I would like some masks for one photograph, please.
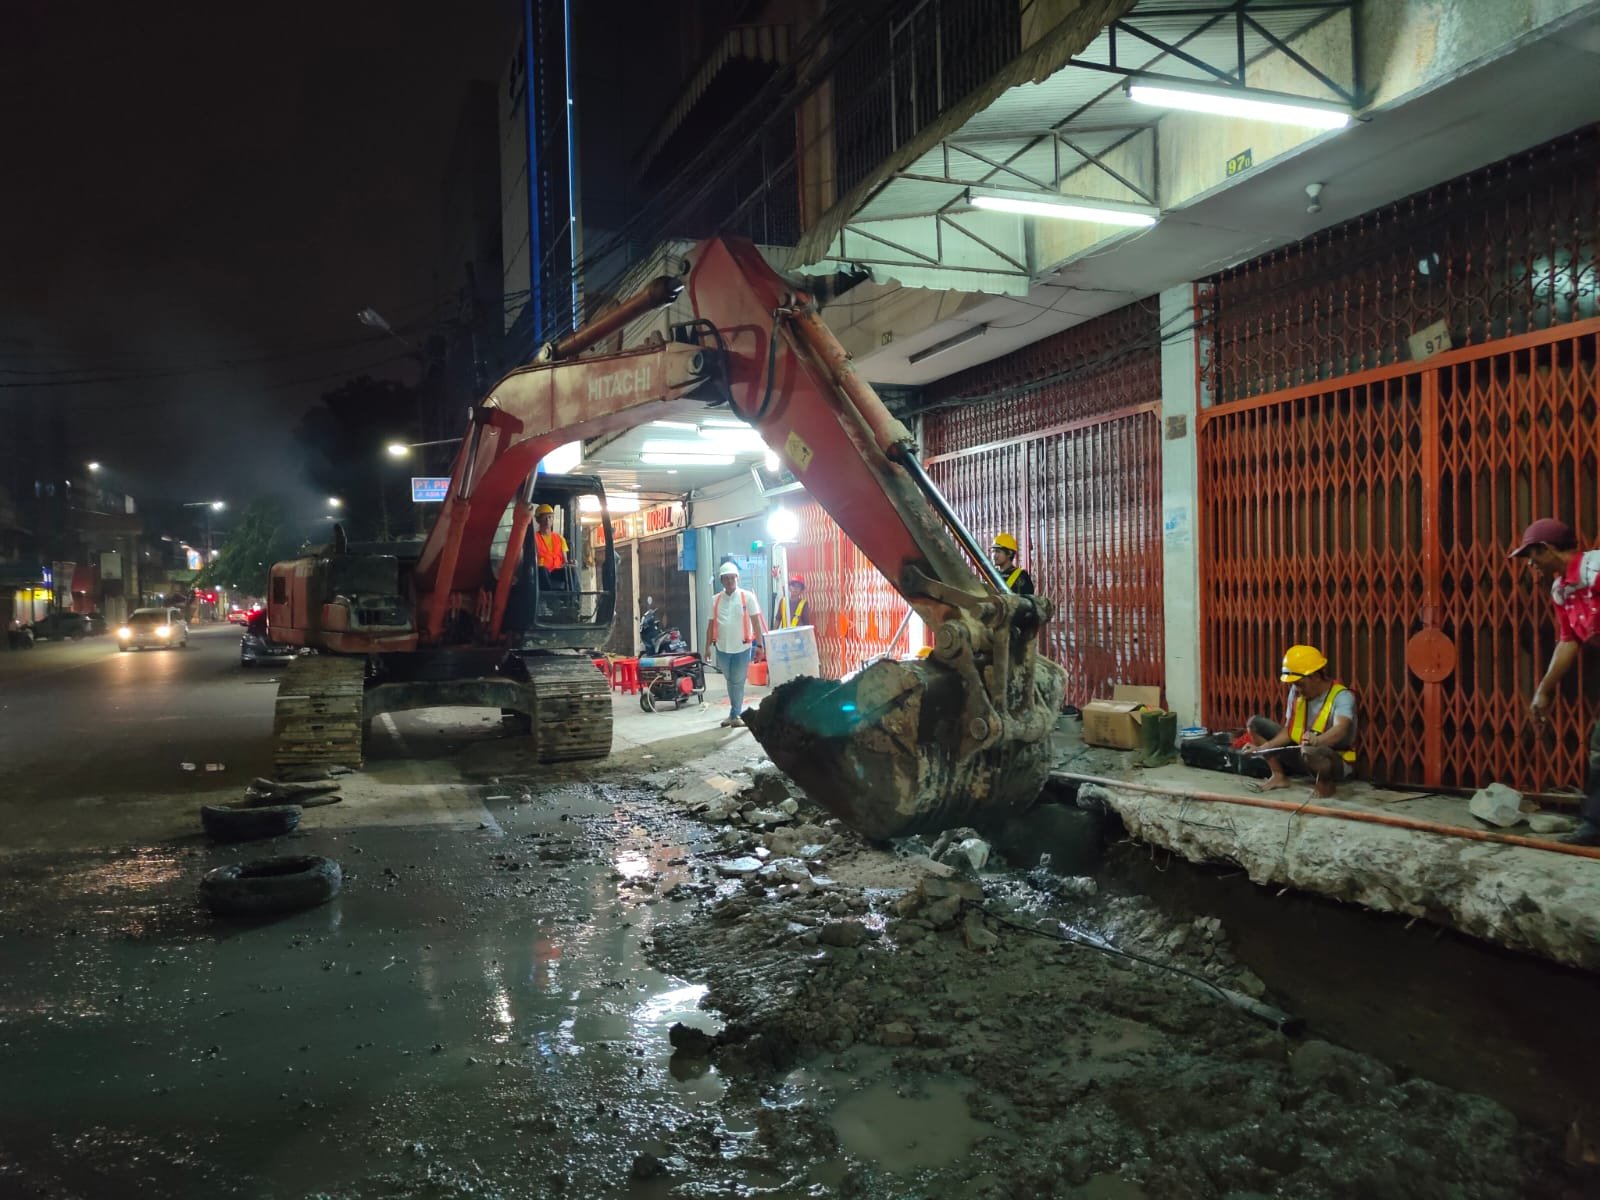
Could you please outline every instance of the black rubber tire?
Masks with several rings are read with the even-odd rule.
[[[642,710],[652,713],[657,712],[656,702],[653,694],[647,686],[642,689],[640,695],[640,702]]]
[[[212,912],[227,915],[257,915],[297,911],[321,905],[336,896],[342,886],[342,871],[337,861],[321,856],[282,856],[217,868],[207,873],[200,885],[201,899]]]
[[[299,805],[275,805],[239,808],[207,805],[200,809],[202,822],[207,835],[218,841],[246,841],[278,836],[291,832],[298,826],[303,810]]]

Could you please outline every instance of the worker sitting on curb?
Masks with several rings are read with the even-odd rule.
[[[1021,595],[1034,595],[1034,585],[1030,575],[1017,563],[1018,541],[1009,531],[996,534],[991,550],[991,559],[1011,593]]]
[[[1579,552],[1575,532],[1565,523],[1546,517],[1530,524],[1511,558],[1526,558],[1542,580],[1550,585],[1558,632],[1558,642],[1544,676],[1538,686],[1529,709],[1535,725],[1542,728],[1548,721],[1550,708],[1562,680],[1579,659],[1584,648],[1600,649],[1600,551]],[[1583,846],[1600,846],[1600,722],[1595,723],[1589,734],[1587,773],[1581,810],[1582,822],[1576,831],[1558,838],[1565,843]]]
[[[1339,782],[1353,774],[1356,757],[1357,707],[1354,692],[1326,676],[1327,658],[1315,646],[1297,645],[1288,648],[1282,660],[1281,680],[1290,685],[1284,725],[1263,716],[1253,716],[1248,723],[1251,744],[1244,753],[1265,757],[1272,776],[1260,786],[1264,789],[1280,789],[1290,785],[1289,775],[1312,774],[1316,795],[1325,798],[1333,795]]]

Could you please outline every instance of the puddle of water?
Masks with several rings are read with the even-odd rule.
[[[829,1120],[845,1151],[896,1173],[947,1166],[966,1155],[978,1140],[994,1132],[994,1127],[971,1116],[967,1104],[968,1088],[954,1082],[929,1079],[909,1086],[883,1082],[846,1098],[836,1106]]]

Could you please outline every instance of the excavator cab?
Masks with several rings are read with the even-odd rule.
[[[595,475],[536,475],[529,495],[536,515],[528,529],[507,605],[503,628],[513,650],[588,649],[603,645],[610,636],[616,603],[616,569],[609,512],[602,483]],[[505,541],[497,539],[495,558],[497,570],[504,559]],[[501,537],[509,538],[511,531],[506,524]]]

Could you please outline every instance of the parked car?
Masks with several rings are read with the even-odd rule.
[[[85,615],[88,623],[88,632],[90,636],[97,636],[107,634],[107,623],[103,614],[97,611]]]
[[[33,624],[32,631],[36,640],[78,640],[89,635],[91,631],[89,619],[82,614],[66,611],[56,611],[48,614]]]
[[[30,627],[19,622],[14,622],[7,632],[7,644],[12,649],[28,649],[33,647],[35,643],[35,636]]]
[[[120,651],[142,648],[159,648],[184,647],[188,646],[189,626],[182,609],[167,607],[163,608],[146,608],[135,610],[117,632]]]

